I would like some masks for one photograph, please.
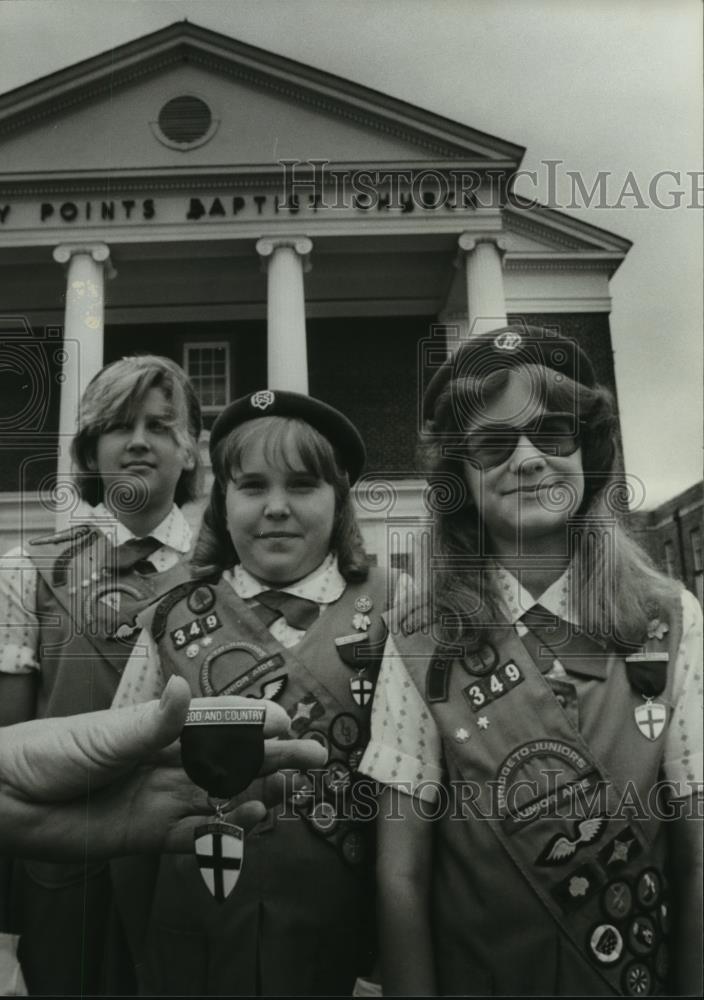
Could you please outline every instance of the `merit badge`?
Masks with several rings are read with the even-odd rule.
[[[198,706],[189,709],[180,739],[182,765],[189,778],[207,792],[208,796],[224,800],[216,804],[214,821],[196,829],[194,835],[196,857],[203,880],[217,902],[223,902],[234,889],[242,867],[244,842],[241,828],[227,822],[224,817],[228,800],[249,785],[260,769],[264,758],[264,733],[265,709],[258,707],[223,708],[218,698],[200,700]]]
[[[544,866],[549,866],[565,864],[572,858],[582,845],[588,844],[596,840],[606,825],[606,818],[601,817],[586,819],[575,823],[572,837],[561,835],[556,835],[550,840],[535,863]]]
[[[325,711],[323,707],[311,693],[296,703],[293,710],[288,710],[291,717],[291,727],[297,734],[308,726],[310,722],[314,721],[323,716]]]
[[[371,625],[371,620],[368,615],[357,612],[353,617],[352,622],[354,628],[360,631],[366,631]]]
[[[656,932],[654,922],[649,916],[643,915],[637,915],[631,921],[628,928],[628,942],[630,950],[637,955],[646,955],[651,954],[654,950],[656,942]]]
[[[222,821],[200,827],[195,830],[195,853],[201,875],[210,893],[218,903],[222,903],[230,894],[238,881],[241,871],[244,847],[243,832],[241,828]]]
[[[355,600],[354,606],[356,611],[365,615],[369,613],[373,608],[373,601],[368,595],[362,595]]]
[[[336,809],[331,803],[325,802],[319,802],[308,815],[308,820],[315,831],[323,836],[327,837],[333,834],[338,827],[340,822],[336,814]]]
[[[663,934],[668,935],[670,928],[670,922],[669,907],[667,902],[663,901],[659,907],[659,921]]]
[[[349,767],[353,770],[357,770],[364,754],[364,751],[361,747],[350,752],[347,759]]]
[[[654,869],[647,869],[639,875],[636,885],[636,897],[640,905],[646,909],[654,908],[659,901],[662,893],[662,880],[660,874]]]
[[[633,858],[641,853],[642,848],[630,828],[626,828],[603,848],[598,855],[601,864],[607,869],[623,867]]]
[[[628,916],[632,908],[633,902],[633,893],[628,883],[623,880],[617,880],[610,883],[606,886],[602,895],[602,905],[605,915],[612,920],[620,920]]]
[[[624,945],[622,936],[618,928],[610,924],[601,924],[594,928],[589,937],[589,948],[593,957],[600,963],[606,965],[612,965],[618,961],[622,953]]]
[[[336,795],[343,793],[351,785],[351,772],[349,767],[341,761],[334,761],[328,767],[323,777],[323,786],[326,791],[331,794]]]
[[[655,741],[662,733],[664,729],[667,717],[667,708],[663,703],[647,699],[645,704],[638,706],[634,711],[634,715],[636,723],[641,734],[651,741]]]
[[[470,738],[469,732],[463,726],[455,731],[454,736],[455,741],[459,744],[464,744],[468,742]]]
[[[623,987],[625,995],[634,997],[651,995],[653,983],[651,973],[648,967],[645,963],[638,961],[633,961],[626,965],[623,975]]]
[[[586,864],[569,875],[552,890],[553,895],[564,911],[571,912],[583,906],[595,893],[601,884],[599,871],[594,865]]]
[[[353,715],[346,713],[341,713],[333,719],[329,729],[330,739],[337,748],[341,750],[349,750],[354,748],[358,745],[361,733],[360,726],[356,719]]]
[[[194,658],[198,655],[200,648],[197,643],[193,643],[187,647],[185,652],[188,658]]]
[[[484,676],[494,670],[498,663],[498,654],[494,646],[489,643],[486,643],[479,648],[477,653],[462,661],[465,668],[469,673],[480,676]]]
[[[360,708],[366,707],[371,701],[374,690],[374,683],[361,674],[350,679],[350,688],[353,699]]]
[[[202,615],[209,611],[215,603],[215,594],[211,587],[206,585],[202,585],[197,587],[190,593],[187,599],[187,605],[190,611],[197,615]]]
[[[278,698],[283,692],[286,686],[288,679],[288,674],[283,674],[276,678],[262,684],[260,690],[259,698],[263,699],[274,700]]]

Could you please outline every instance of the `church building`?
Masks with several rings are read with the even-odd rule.
[[[513,186],[524,148],[352,82],[187,22],[178,22],[0,96],[0,425],[4,453],[0,473],[1,547],[23,535],[51,529],[56,508],[64,522],[71,520],[68,449],[82,388],[103,363],[137,351],[167,355],[185,367],[200,397],[208,426],[228,400],[264,387],[310,392],[351,415],[368,443],[368,477],[356,495],[369,547],[379,560],[404,550],[404,526],[422,515],[423,482],[414,464],[420,388],[461,338],[517,320],[549,326],[578,339],[596,360],[599,377],[613,387],[609,281],[630,247],[628,240],[517,196]]]

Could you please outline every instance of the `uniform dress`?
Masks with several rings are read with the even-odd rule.
[[[423,800],[423,815],[435,815],[431,921],[438,988],[442,994],[487,995],[645,995],[667,991],[669,910],[665,824],[647,793],[663,778],[666,798],[690,796],[702,781],[701,713],[702,709],[701,611],[694,597],[685,591],[652,622],[645,648],[627,659],[579,639],[575,647],[544,630],[536,642],[535,612],[559,627],[558,619],[578,625],[568,601],[569,572],[535,601],[510,573],[500,568],[496,580],[507,610],[501,637],[462,662],[436,648],[430,637],[391,628],[373,707],[372,738],[360,768],[373,778]]]
[[[374,941],[371,825],[362,822],[350,794],[356,780],[356,768],[367,740],[371,696],[385,636],[386,579],[373,569],[365,583],[345,583],[331,555],[312,574],[283,591],[315,602],[320,611],[305,632],[278,617],[267,629],[257,614],[266,589],[240,566],[211,581],[196,581],[165,599],[149,617],[146,657],[135,655],[126,670],[114,703],[117,707],[157,695],[172,672],[187,677],[195,696],[228,693],[274,698],[290,713],[294,735],[317,739],[329,749],[328,767],[311,782],[311,794],[276,805],[245,839],[244,861],[237,885],[224,903],[217,903],[207,891],[194,857],[162,858],[158,875],[149,878],[143,861],[113,863],[121,910],[128,925],[142,992],[169,995],[350,995],[356,976],[369,969]],[[359,645],[362,658],[345,657],[348,647]],[[242,798],[257,798],[257,781]]]
[[[191,530],[176,506],[150,535],[150,554],[131,568],[117,567],[120,560],[127,565],[134,535],[102,505],[86,509],[85,522],[65,532],[32,541],[0,558],[0,670],[7,674],[37,674],[37,717],[63,716],[109,708],[137,634],[134,619],[143,608],[189,575],[182,562],[191,547]],[[12,918],[21,933],[18,951],[29,993],[70,994],[104,992],[108,960],[105,945],[111,898],[108,867],[103,863],[67,864],[16,862],[13,873]],[[117,973],[116,985],[127,991],[130,980],[123,981],[119,969],[109,970],[110,979]],[[10,949],[15,939],[10,934],[2,939]]]

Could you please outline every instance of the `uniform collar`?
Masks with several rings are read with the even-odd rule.
[[[561,576],[550,585],[538,598],[534,598],[511,572],[497,563],[494,570],[497,586],[509,620],[513,625],[531,608],[539,604],[552,614],[576,626],[580,624],[577,616],[571,606],[569,596],[569,588],[570,568],[568,567]]]
[[[169,548],[181,554],[185,554],[190,551],[192,542],[192,532],[183,514],[179,508],[173,505],[169,513],[156,528],[149,532],[149,536],[161,542],[162,546]],[[127,527],[117,520],[104,504],[100,503],[95,507],[87,507],[85,521],[93,524],[110,539],[113,545],[120,545],[136,537]]]
[[[339,570],[336,556],[330,552],[321,564],[307,576],[291,585],[279,589],[285,592],[314,601],[319,604],[328,604],[338,600],[342,595],[346,587],[346,583]],[[271,588],[256,578],[238,563],[232,571],[225,574],[236,593],[242,599],[251,599]]]

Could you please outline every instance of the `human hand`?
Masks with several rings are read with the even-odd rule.
[[[52,859],[79,857],[103,858],[136,853],[190,850],[194,828],[213,812],[204,793],[190,782],[179,765],[178,748],[170,745],[179,737],[191,700],[188,685],[182,678],[173,677],[158,702],[70,717],[38,720],[0,729],[0,848],[21,856]],[[265,757],[261,773],[266,775],[283,768],[315,768],[325,763],[325,750],[314,741],[277,739],[288,735],[290,722],[285,710],[272,702],[257,702],[267,708],[264,731]],[[248,830],[265,816],[265,804],[255,801],[242,803],[228,818]],[[223,698],[223,708],[251,704],[245,698]],[[268,787],[275,793],[276,781]]]

